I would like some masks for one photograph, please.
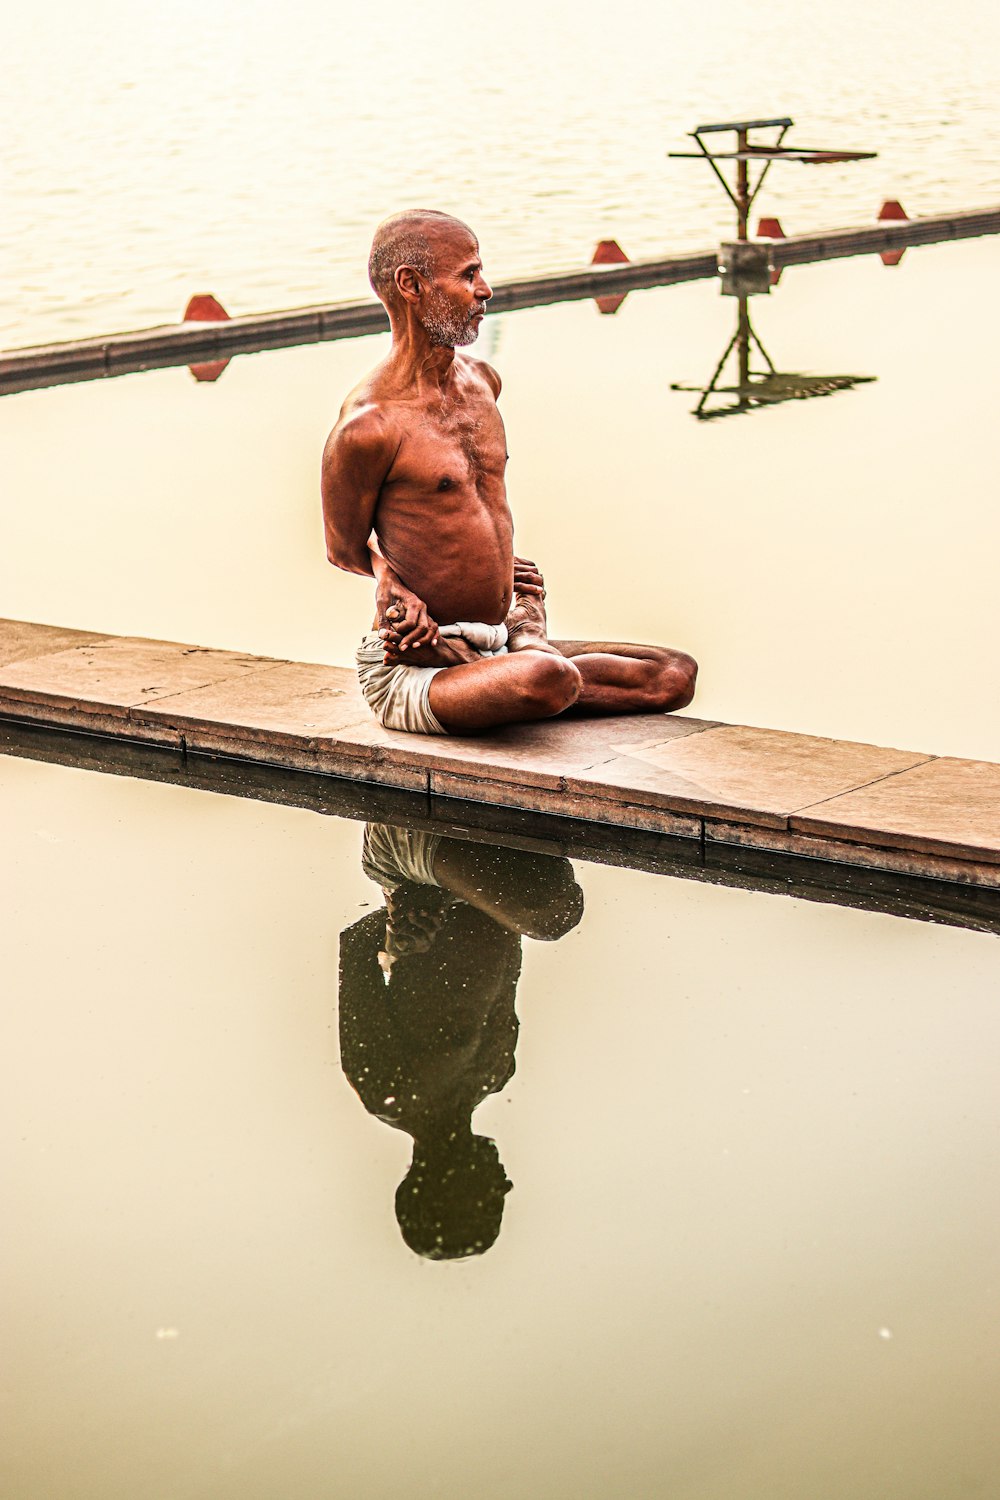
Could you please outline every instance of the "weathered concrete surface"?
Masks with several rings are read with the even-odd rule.
[[[425,737],[385,731],[371,718],[351,670],[145,640],[60,631],[15,621],[0,621],[0,716],[30,724],[50,725],[262,765],[315,772],[427,794],[431,810],[445,798],[602,827],[813,859],[1000,890],[1000,766],[673,715],[572,719],[520,726],[473,737]]]
[[[673,837],[609,824],[464,801],[245,760],[195,752],[178,745],[165,745],[0,719],[0,754],[104,774],[157,781],[199,791],[290,806],[327,816],[424,828],[464,841],[471,840],[693,880],[885,913],[898,917],[953,925],[1000,934],[1000,888],[932,877],[926,868],[915,876],[904,871],[867,868],[855,860],[831,860],[830,845],[820,858],[708,839]]]
[[[950,757],[934,759],[900,774],[833,798],[792,817],[790,827],[817,836],[869,841],[922,854],[985,860],[1000,864],[1000,828],[997,821],[1000,808],[1000,764],[980,761],[966,761]]]
[[[0,353],[0,394],[163,367],[218,360],[237,354],[381,332],[389,326],[385,312],[377,301],[359,300],[234,317],[224,322],[187,322],[87,339],[15,349]],[[491,307],[495,313],[715,277],[718,269],[718,250],[710,250],[558,272],[496,283]],[[777,267],[999,233],[1000,207],[987,208],[785,238],[770,243],[771,260]]]
[[[3,628],[0,634],[0,666],[7,666],[18,661],[58,652],[79,644],[91,643],[104,638],[101,634],[52,626],[11,621],[2,621]]]
[[[744,726],[718,725],[692,739],[633,747],[598,769],[602,790],[594,788],[594,795],[607,796],[614,789],[632,800],[767,827],[785,828],[793,812],[927,760],[926,756],[854,743]]]
[[[45,631],[39,653],[30,653],[30,628],[22,623],[0,621],[0,662],[7,638],[18,640],[19,658],[0,667],[0,706],[10,716],[107,733],[123,733],[133,737],[179,741],[176,732],[144,734],[132,713],[164,696],[248,673],[263,674],[280,663],[229,651],[217,651],[171,643],[112,636],[89,636],[63,649],[51,651],[50,627],[34,627]]]

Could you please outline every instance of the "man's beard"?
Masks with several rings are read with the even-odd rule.
[[[450,303],[442,293],[435,291],[428,298],[423,320],[423,325],[433,345],[445,347],[461,347],[473,343],[478,336],[479,326],[473,320],[476,316],[485,312],[485,303],[475,305],[468,313]]]

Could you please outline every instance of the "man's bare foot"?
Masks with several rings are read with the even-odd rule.
[[[543,596],[537,594],[515,593],[506,621],[508,632],[508,649],[512,652],[525,649],[540,650],[560,654],[547,640],[547,621]]]
[[[461,637],[439,637],[434,645],[427,644],[398,650],[390,635],[384,641],[385,653],[384,660],[386,664],[422,667],[449,667],[481,660],[480,653]]]

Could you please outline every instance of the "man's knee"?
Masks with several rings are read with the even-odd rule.
[[[686,653],[665,649],[658,657],[649,663],[649,691],[657,709],[661,711],[671,711],[686,708],[694,698],[698,669],[696,661]]]
[[[526,668],[530,665],[524,659],[531,655],[530,670],[526,670],[519,688],[526,716],[542,718],[557,715],[576,702],[582,688],[582,677],[577,667],[568,658],[543,652],[518,653]]]

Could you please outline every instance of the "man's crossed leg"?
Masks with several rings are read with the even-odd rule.
[[[464,664],[437,673],[430,684],[429,703],[444,729],[456,733],[552,717],[568,711],[597,714],[623,714],[664,712],[685,707],[692,701],[697,668],[690,657],[672,649],[622,643],[554,641],[550,652],[527,647],[505,655]]]
[[[624,643],[548,640],[544,608],[544,588],[539,574],[537,585],[520,578],[508,621],[508,653],[484,658],[460,640],[442,638],[433,646],[423,646],[408,652],[389,623],[385,639],[386,659],[416,667],[439,667],[430,681],[428,703],[436,719],[447,732],[459,733],[548,718],[570,711],[583,714],[623,714],[665,712],[686,707],[694,696],[697,666],[688,654],[669,648]]]

